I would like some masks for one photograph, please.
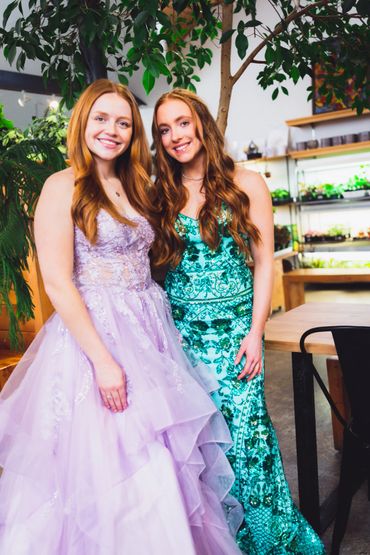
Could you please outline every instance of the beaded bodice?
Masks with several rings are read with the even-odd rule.
[[[252,276],[244,257],[240,252],[236,243],[228,232],[224,222],[220,221],[221,242],[217,250],[213,251],[203,241],[201,237],[198,220],[179,214],[176,225],[177,231],[185,242],[185,249],[181,262],[175,269],[168,272],[165,284],[165,289],[172,300],[178,299],[180,303],[194,302],[213,301],[222,299],[224,301],[231,300],[237,302],[239,295],[251,294],[253,286]]]
[[[74,248],[74,281],[78,287],[91,287],[118,286],[123,289],[134,290],[142,290],[147,288],[151,282],[150,266],[148,252],[154,239],[154,233],[150,225],[145,218],[139,216],[132,219],[136,226],[132,227],[117,221],[104,210],[101,210],[97,216],[98,236],[96,243],[92,245],[79,228],[75,227]]]

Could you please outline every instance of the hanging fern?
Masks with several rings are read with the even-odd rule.
[[[4,304],[9,316],[9,333],[11,349],[20,349],[23,345],[23,339],[20,331],[19,322],[23,322],[33,317],[34,313],[30,289],[24,277],[24,271],[28,269],[27,257],[33,252],[34,244],[31,223],[36,205],[43,183],[50,174],[65,167],[64,158],[57,148],[44,141],[34,140],[24,140],[11,146],[0,148],[0,303]],[[15,292],[16,308],[14,312],[10,299],[11,290]]]

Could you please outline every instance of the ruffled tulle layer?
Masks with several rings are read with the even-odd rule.
[[[85,289],[82,293],[97,328],[116,360],[125,370],[128,382],[129,408],[122,413],[112,413],[103,407],[95,382],[91,365],[57,314],[51,318],[28,350],[4,389],[0,401],[0,464],[4,469],[0,485],[0,553],[15,555],[180,555],[230,555],[240,553],[232,537],[242,520],[242,509],[229,494],[233,481],[233,475],[224,453],[232,445],[226,425],[204,389],[215,386],[205,368],[193,367],[183,353],[162,291],[154,284],[143,292],[128,292],[118,288],[102,289]]]

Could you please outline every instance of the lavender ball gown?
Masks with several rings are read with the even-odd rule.
[[[151,279],[148,256],[153,233],[145,218],[135,218],[136,228],[121,224],[102,210],[98,216],[98,242],[92,246],[79,229],[75,230],[74,280],[88,308],[94,323],[109,350],[127,372],[129,408],[122,413],[113,413],[103,407],[94,378],[93,367],[57,314],[51,317],[27,351],[2,392],[0,400],[0,464],[4,469],[0,484],[0,553],[6,555],[240,555],[233,537],[242,519],[241,507],[229,494],[234,477],[225,455],[232,443],[226,425],[199,381],[200,372],[209,381],[205,368],[194,367],[183,353],[164,293]]]

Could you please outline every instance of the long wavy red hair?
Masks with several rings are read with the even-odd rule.
[[[116,161],[116,173],[122,182],[130,204],[153,224],[155,211],[150,196],[150,190],[152,183],[150,179],[151,169],[151,157],[140,113],[135,99],[127,87],[106,79],[99,79],[91,84],[81,95],[74,108],[69,124],[67,138],[68,154],[75,177],[75,186],[71,210],[74,223],[82,230],[90,242],[96,242],[97,236],[97,225],[96,218],[99,210],[103,208],[117,220],[133,227],[135,223],[121,215],[107,196],[98,175],[94,158],[87,146],[85,139],[85,132],[89,114],[94,103],[101,96],[107,93],[116,93],[128,103],[132,111],[133,129],[131,142],[128,148]]]
[[[157,122],[157,114],[159,107],[170,100],[178,100],[184,102],[189,108],[195,123],[197,136],[203,146],[205,157],[205,177],[203,183],[205,201],[199,213],[199,225],[202,239],[212,250],[216,250],[220,243],[221,237],[220,223],[223,209],[226,208],[226,220],[224,225],[237,244],[240,250],[246,257],[250,254],[248,244],[242,234],[248,235],[256,242],[261,241],[258,229],[251,221],[249,215],[250,200],[248,196],[235,183],[235,164],[231,157],[226,154],[224,148],[224,139],[205,103],[196,94],[184,89],[175,89],[160,96],[155,106],[152,130],[155,149],[156,180],[154,192],[156,205],[160,208],[160,230],[153,248],[153,263],[159,266],[168,264],[175,268],[181,260],[185,245],[175,226],[176,219],[188,200],[188,194],[181,177],[182,171],[181,164],[169,155],[163,147],[160,131]]]

